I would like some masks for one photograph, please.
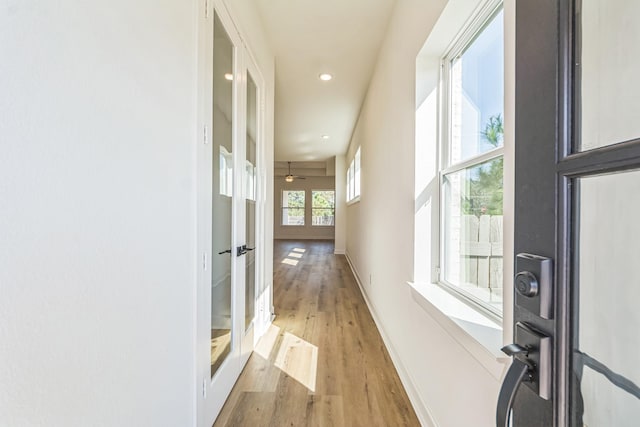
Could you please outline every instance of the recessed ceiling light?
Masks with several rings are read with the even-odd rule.
[[[322,139],[326,139],[325,140],[330,138],[330,136],[328,135],[322,135]]]
[[[233,79],[233,74],[229,73],[225,73],[224,78],[229,81],[232,81]]]
[[[333,76],[332,74],[326,73],[321,73],[319,76],[320,80],[324,81],[328,81],[332,80]]]

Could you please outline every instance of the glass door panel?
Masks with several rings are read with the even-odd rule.
[[[635,263],[640,252],[640,224],[637,219],[640,208],[640,171],[579,178],[579,195],[577,205],[578,225],[578,269],[574,291],[578,309],[574,320],[573,369],[574,392],[572,408],[575,426],[636,426],[640,417],[640,368],[636,349],[640,349],[640,311],[637,306],[640,299],[640,284]]]
[[[637,23],[637,18],[640,14],[640,2],[636,0],[583,0],[578,2],[578,14],[577,19],[581,25],[581,45],[577,46],[578,67],[577,71],[580,76],[580,96],[576,100],[582,117],[579,132],[582,136],[580,150],[586,150],[635,139],[640,135],[640,121],[638,120],[640,91],[637,71],[640,67],[640,27]]]
[[[257,181],[256,174],[257,169],[256,165],[257,133],[257,90],[256,85],[250,73],[247,73],[247,100],[246,123],[246,149],[245,172],[246,235],[246,245],[248,249],[245,262],[246,267],[245,280],[245,321],[244,328],[245,332],[251,327],[255,316],[256,256],[256,194],[257,190],[256,185]]]
[[[232,266],[235,254],[232,245],[233,209],[233,108],[233,61],[233,45],[217,14],[214,14],[213,84],[213,143],[212,232],[211,321],[211,377],[213,377],[232,350],[233,343],[232,320],[233,316],[232,301]]]

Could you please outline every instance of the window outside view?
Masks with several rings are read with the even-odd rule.
[[[347,175],[346,179],[347,183],[347,202],[352,201],[360,197],[360,177],[361,161],[360,146],[356,152],[354,158],[351,162],[349,167],[347,171]]]
[[[503,12],[499,11],[475,38],[457,55],[447,58],[450,62],[449,135],[447,172],[443,177],[443,277],[445,282],[495,312],[501,313],[502,309],[503,162],[502,151],[503,142],[504,82]]]
[[[312,193],[312,226],[334,226],[335,208],[335,192],[332,190],[324,190],[320,191],[314,190]]]
[[[282,225],[303,226],[305,223],[305,191],[288,191],[284,190],[282,193]]]

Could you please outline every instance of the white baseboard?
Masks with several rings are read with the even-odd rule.
[[[346,250],[345,249],[335,248],[334,250],[334,254],[337,255],[344,255],[346,254]]]
[[[414,382],[402,363],[400,358],[385,331],[367,295],[361,282],[360,277],[347,252],[345,256],[358,285],[361,293],[378,329],[395,367],[411,403],[422,426],[429,427],[438,427],[428,407],[422,400],[417,391]]]

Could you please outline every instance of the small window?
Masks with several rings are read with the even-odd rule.
[[[348,202],[354,199],[354,187],[353,189],[354,178],[353,173],[354,175],[354,165],[353,160],[347,171],[347,180],[346,178],[347,186],[346,192],[347,196],[347,202]]]
[[[282,195],[282,225],[291,226],[305,226],[305,191],[291,191],[283,190]]]
[[[256,167],[248,160],[246,160],[245,165],[245,187],[246,199],[249,200],[256,201]]]
[[[443,58],[443,124],[441,184],[441,230],[440,283],[498,316],[502,316],[502,295],[503,181],[504,49],[503,13],[500,7],[485,15],[480,26],[468,28],[453,49]]]
[[[360,196],[360,181],[361,161],[360,148],[358,148],[354,157],[347,171],[347,202],[356,201]]]
[[[229,197],[233,197],[233,157],[231,153],[229,153],[225,147],[221,145],[220,147],[219,160],[220,190],[220,195]]]
[[[360,171],[361,169],[360,148],[357,149],[354,159],[354,198],[360,198]]]
[[[335,191],[331,190],[312,190],[312,226],[334,226],[335,210]]]

